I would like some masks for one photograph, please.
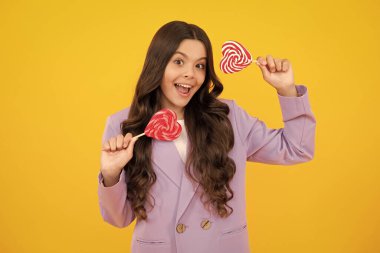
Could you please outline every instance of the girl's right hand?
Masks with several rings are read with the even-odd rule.
[[[111,138],[103,144],[101,154],[101,172],[104,178],[113,178],[115,179],[118,178],[125,165],[130,161],[133,156],[133,150],[135,142],[139,138],[132,138],[132,133],[128,133],[124,136],[120,134]]]

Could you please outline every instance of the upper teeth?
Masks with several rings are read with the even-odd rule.
[[[187,88],[191,88],[191,86],[186,84],[182,84],[176,83],[176,85],[181,86]]]

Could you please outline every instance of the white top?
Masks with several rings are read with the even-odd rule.
[[[186,163],[187,144],[188,138],[186,128],[184,122],[184,120],[177,120],[177,122],[181,125],[182,129],[181,134],[178,138],[174,140],[174,144],[175,144],[183,162]]]

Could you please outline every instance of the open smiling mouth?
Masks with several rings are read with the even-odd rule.
[[[178,91],[183,94],[188,94],[191,88],[191,86],[189,85],[177,83],[175,83],[175,86]]]

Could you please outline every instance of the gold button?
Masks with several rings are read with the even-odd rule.
[[[203,220],[201,223],[201,225],[202,229],[207,230],[211,227],[211,222],[210,221],[206,219],[207,220]]]
[[[186,228],[187,227],[183,224],[179,224],[176,226],[176,230],[178,233],[182,233],[185,232]]]

